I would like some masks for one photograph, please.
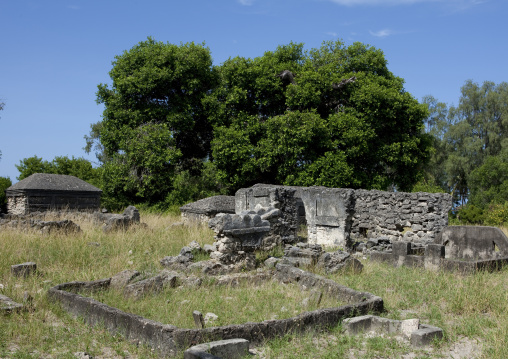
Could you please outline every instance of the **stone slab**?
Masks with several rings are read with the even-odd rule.
[[[14,301],[10,298],[6,296],[0,294],[0,313],[10,313],[16,311],[22,310],[24,307],[23,305],[18,303]]]
[[[26,262],[21,264],[13,265],[11,267],[11,274],[17,277],[27,277],[36,272],[37,268],[37,266],[35,262]]]
[[[241,359],[249,354],[249,341],[244,339],[229,339],[227,340],[223,340],[205,343],[194,346],[184,352],[184,359],[200,359],[204,358],[209,359],[213,358],[232,359]],[[208,354],[212,356],[203,355]]]

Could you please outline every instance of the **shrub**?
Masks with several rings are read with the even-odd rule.
[[[499,226],[503,224],[508,222],[508,201],[503,204],[493,204],[492,202],[484,212],[484,221],[486,225]]]
[[[0,212],[6,212],[6,206],[7,202],[6,197],[6,192],[5,194],[6,189],[12,185],[10,178],[6,177],[0,177]]]
[[[482,224],[484,221],[484,217],[483,210],[476,206],[468,204],[459,209],[457,214],[457,218],[461,224]]]

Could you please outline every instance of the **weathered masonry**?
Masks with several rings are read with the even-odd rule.
[[[31,212],[64,209],[94,211],[100,209],[100,202],[101,190],[76,177],[65,175],[36,173],[7,188],[6,192],[8,213],[16,215],[27,214]]]
[[[241,189],[236,192],[235,199],[235,210],[237,214],[247,210],[254,210],[257,206],[268,207],[277,202],[277,189],[295,190],[294,196],[298,207],[297,212],[299,223],[308,225],[308,242],[330,246],[340,246],[347,247],[351,245],[353,240],[370,238],[385,237],[393,241],[403,240],[411,242],[431,243],[436,236],[448,223],[448,213],[452,206],[452,200],[449,194],[389,192],[374,190],[359,190],[318,187],[295,187],[258,184],[250,188]]]
[[[456,271],[464,273],[473,273],[480,270],[487,270],[491,271],[502,268],[508,264],[508,238],[499,228],[478,226],[451,226],[444,229],[436,236],[434,243],[430,243],[424,248],[413,248],[412,243],[403,241],[394,242],[392,252],[375,252],[371,253],[370,259],[391,263],[396,267],[404,266],[424,268],[428,270],[443,270]]]
[[[218,195],[199,200],[193,203],[186,204],[180,208],[182,219],[186,222],[193,221],[206,223],[213,218],[219,213],[226,213],[235,214],[235,197],[233,196]]]

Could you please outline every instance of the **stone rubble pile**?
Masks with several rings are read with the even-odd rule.
[[[66,234],[78,232],[82,232],[80,226],[74,223],[73,221],[66,219],[58,221],[47,221],[39,219],[32,219],[27,216],[20,216],[19,218],[15,218],[18,216],[9,216],[6,218],[0,218],[0,227],[27,229],[37,231],[42,234],[48,234],[56,232]]]
[[[339,250],[332,252],[324,252],[321,245],[305,243],[300,242],[293,246],[287,244],[284,250],[284,256],[279,260],[284,264],[290,264],[297,267],[304,266],[315,266],[324,269],[326,273],[332,274],[345,269],[350,269],[357,273],[362,272],[363,266],[359,260],[353,257],[347,252]],[[271,266],[274,261],[272,260],[266,264]]]
[[[105,233],[115,230],[125,230],[132,226],[141,224],[139,211],[133,206],[128,206],[122,214],[113,214],[106,211],[100,212],[73,212],[63,211],[41,212],[35,212],[27,214],[16,215],[12,214],[0,214],[0,227],[30,229],[38,231],[43,234],[48,234],[54,232],[60,232],[66,234],[76,232],[80,232],[81,228],[69,218],[76,220],[90,220],[96,225],[102,227]],[[46,220],[47,217],[61,219],[59,220]]]
[[[129,206],[124,210],[123,214],[117,214],[97,212],[94,213],[93,216],[94,223],[98,225],[102,225],[103,229],[105,233],[120,229],[124,230],[135,224],[140,224],[140,216],[139,212],[135,206]]]

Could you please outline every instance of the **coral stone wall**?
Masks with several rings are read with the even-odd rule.
[[[13,196],[7,198],[7,209],[9,214],[18,215],[20,215],[25,214],[26,208],[26,200],[27,200],[26,196]]]
[[[422,193],[389,192],[374,190],[363,190],[339,189],[320,187],[300,187],[278,186],[259,184],[247,189],[240,189],[236,194],[236,210],[238,214],[244,210],[254,209],[256,205],[268,206],[274,202],[275,188],[294,189],[298,206],[297,211],[297,221],[302,218],[301,213],[305,213],[309,242],[330,246],[350,246],[351,240],[368,238],[387,237],[393,241],[401,240],[428,243],[433,241],[437,233],[448,225],[448,214],[452,206],[452,197],[448,194],[440,193],[436,194]]]
[[[413,242],[432,242],[438,232],[448,225],[448,214],[452,206],[452,200],[450,194],[440,193],[434,194],[421,192],[417,193],[393,192],[388,192],[373,190],[354,190],[355,199],[354,212],[352,219],[351,237],[366,237],[370,238],[384,236],[392,240],[403,240]]]

